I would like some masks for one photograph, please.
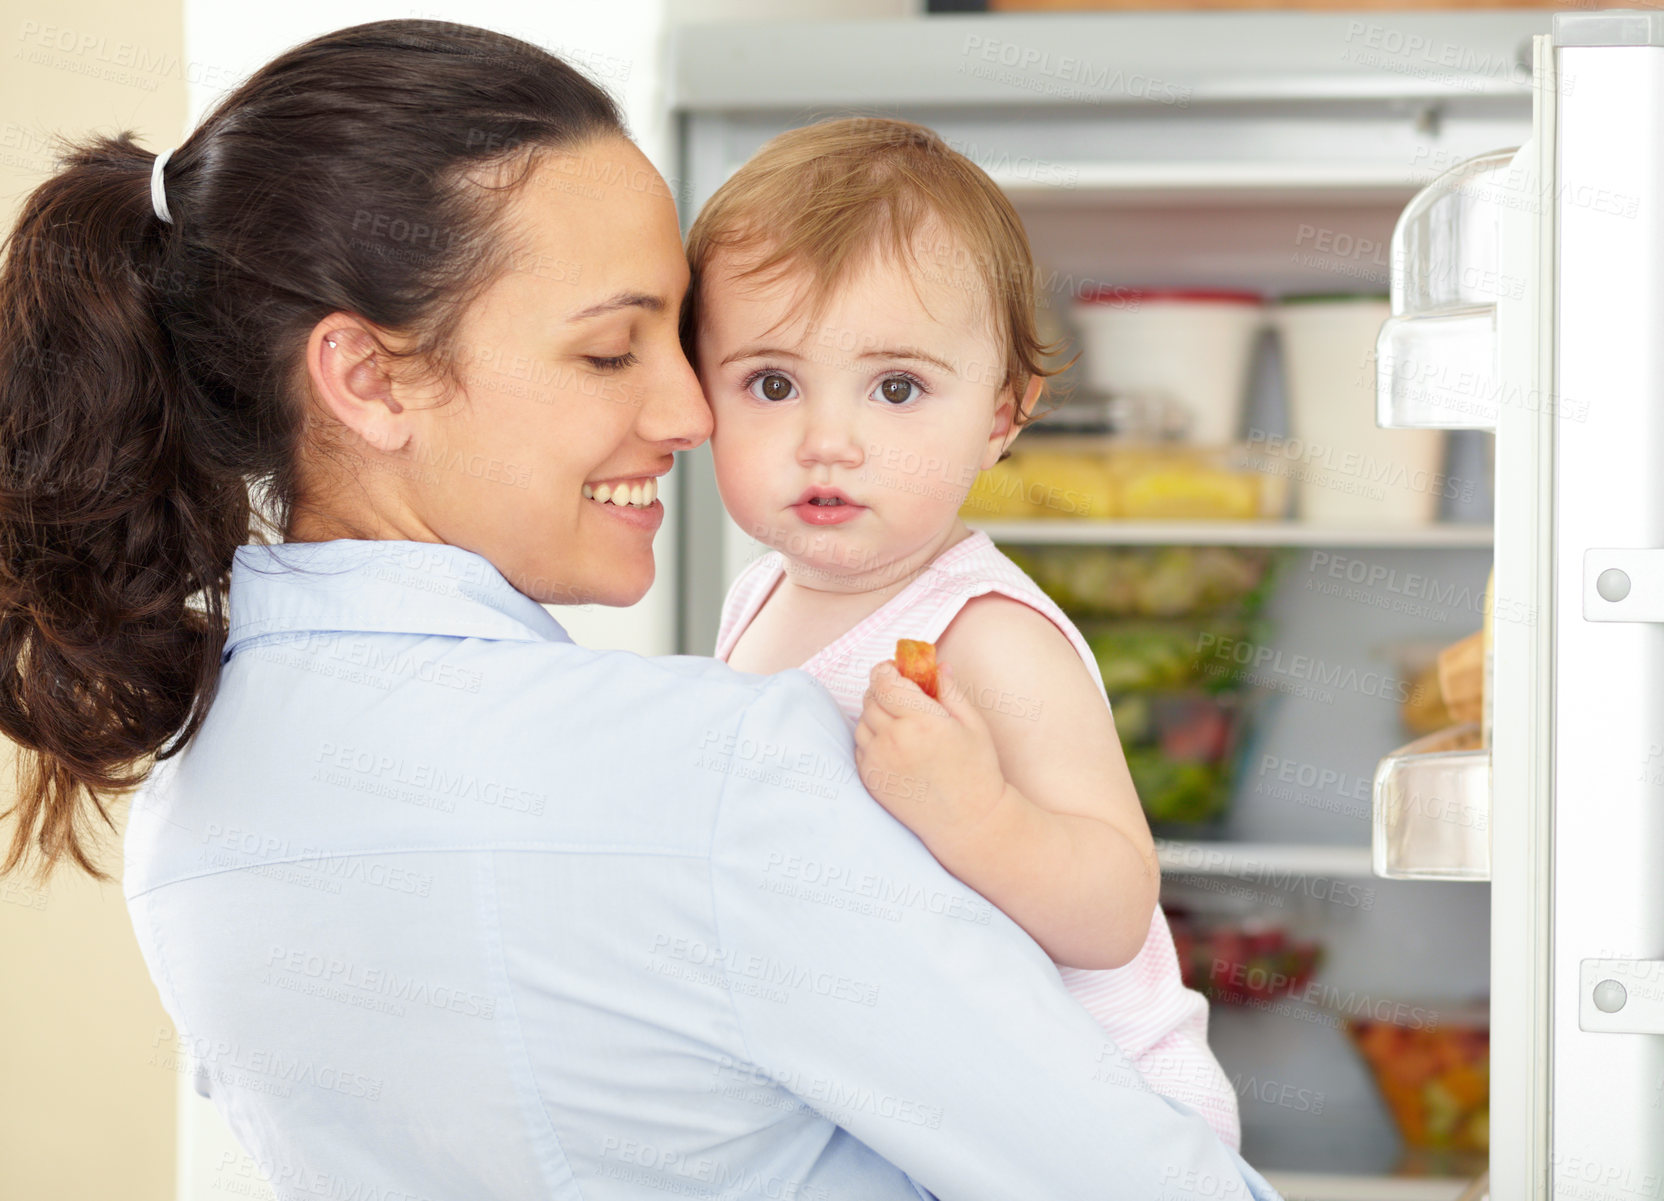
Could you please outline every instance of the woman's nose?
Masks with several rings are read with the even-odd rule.
[[[668,360],[666,371],[651,387],[638,419],[638,430],[643,440],[667,444],[671,450],[689,450],[708,440],[713,428],[713,417],[694,370],[678,346]]]

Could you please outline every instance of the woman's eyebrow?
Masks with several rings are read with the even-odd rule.
[[[663,312],[666,307],[666,302],[662,297],[638,292],[625,291],[617,294],[607,300],[579,311],[568,318],[568,322],[581,321],[624,308],[637,307],[656,313]]]

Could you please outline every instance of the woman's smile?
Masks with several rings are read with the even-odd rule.
[[[664,506],[657,500],[658,488],[658,476],[648,475],[631,478],[621,478],[597,484],[585,483],[582,488],[583,497],[603,509],[611,516],[635,528],[652,533],[658,529],[664,517]]]

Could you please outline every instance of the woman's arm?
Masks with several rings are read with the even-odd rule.
[[[748,706],[735,738],[767,747],[825,788],[794,790],[748,772],[727,777],[711,853],[713,915],[725,961],[789,983],[778,991],[738,986],[730,990],[743,1042],[760,1075],[780,1082],[944,1201],[1002,1198],[1091,1201],[1117,1197],[1194,1201],[1263,1201],[1277,1194],[1213,1133],[1201,1116],[1151,1091],[1135,1067],[1066,989],[1049,957],[1016,924],[958,880],[859,786],[847,724],[829,696],[804,673],[784,671]],[[849,881],[848,890],[771,888],[795,863]]]
[[[938,661],[949,668],[940,705],[885,664],[879,666],[856,737],[862,777],[875,797],[914,831],[944,866],[998,906],[1029,933],[1058,964],[1081,968],[1117,968],[1134,958],[1145,940],[1159,889],[1159,870],[1151,837],[1104,697],[1066,637],[1047,617],[1022,602],[994,594],[970,600],[938,641]]]

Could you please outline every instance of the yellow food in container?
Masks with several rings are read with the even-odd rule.
[[[968,520],[1024,519],[1041,515],[1039,507],[1028,500],[1025,481],[1014,456],[979,474],[961,507],[960,515]]]
[[[1131,519],[1253,519],[1261,513],[1261,481],[1255,476],[1222,470],[1176,456],[1167,462],[1148,461],[1130,463],[1117,468],[1120,479],[1118,515]]]
[[[1229,449],[1060,438],[1056,449],[1021,450],[977,478],[960,513],[968,520],[1067,518],[1145,520],[1253,520],[1280,516],[1286,500],[1286,482],[1245,464]]]
[[[1015,453],[1009,461],[1015,463],[1025,486],[1024,497],[1038,509],[1034,516],[1066,518],[1107,519],[1117,515],[1115,504],[1116,478],[1101,454],[1042,451]]]

